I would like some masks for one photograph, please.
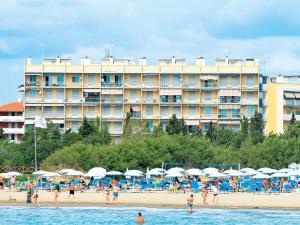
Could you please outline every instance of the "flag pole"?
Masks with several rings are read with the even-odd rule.
[[[37,171],[37,166],[38,168],[37,163],[37,144],[36,129],[36,124],[34,124],[34,138],[35,152],[35,171]]]

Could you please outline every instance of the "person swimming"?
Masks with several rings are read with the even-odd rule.
[[[136,218],[136,222],[137,224],[141,224],[144,223],[144,219],[141,213],[142,212],[138,212],[138,214]]]
[[[190,209],[188,209],[190,213],[192,212],[194,197],[193,199],[193,195],[189,195],[191,196],[187,199],[187,204],[189,208]]]

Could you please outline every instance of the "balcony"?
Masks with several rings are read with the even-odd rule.
[[[209,105],[212,104],[217,104],[218,102],[216,98],[202,98],[200,100],[202,105],[203,104]]]
[[[66,114],[66,118],[77,119],[81,119],[82,118],[82,114],[81,113],[79,114]]]
[[[98,115],[99,118],[100,116],[95,113],[86,113],[88,114],[84,114],[84,118],[85,117],[88,119],[96,119]]]
[[[283,120],[286,121],[290,121],[292,116],[291,114],[283,114]],[[299,121],[300,121],[300,115],[295,115],[296,120]]]
[[[258,105],[258,99],[242,99],[241,102],[242,105]]]
[[[83,103],[96,103],[100,104],[100,97],[84,97],[83,99]]]
[[[4,134],[24,134],[25,132],[25,131],[24,127],[20,128],[3,128]]]
[[[216,120],[218,117],[218,115],[216,114],[201,114],[201,119],[210,120]]]
[[[259,86],[257,85],[250,85],[242,84],[241,89],[244,91],[257,91]]]
[[[42,101],[42,97],[37,97],[33,98],[29,97],[25,97],[25,102],[28,103],[41,103]]]
[[[199,84],[195,83],[196,84],[187,83],[183,83],[182,86],[183,89],[199,89]]]
[[[80,99],[78,99],[66,98],[66,103],[80,103],[83,101]]]
[[[31,81],[26,81],[26,87],[40,87],[41,86],[41,82],[37,81],[33,82],[32,81],[30,82]]]
[[[65,86],[64,82],[49,82],[47,81],[44,83],[45,87],[64,87]]]
[[[159,88],[159,84],[157,83],[142,83],[142,88]]]
[[[121,114],[118,115],[114,114],[116,115],[110,114],[102,114],[102,118],[105,119],[112,119],[110,120],[118,119],[122,119],[123,121],[123,115]]]
[[[143,119],[159,119],[159,114],[156,114],[148,115],[144,113],[143,114]]]
[[[197,98],[193,99],[183,99],[183,104],[200,104],[200,100]]]
[[[47,118],[64,118],[64,112],[60,113],[44,113],[44,117]]]
[[[284,106],[293,107],[300,107],[300,100],[296,99],[298,100],[294,99],[285,99],[284,102]]]
[[[24,117],[22,116],[0,116],[0,122],[24,122]]]
[[[102,81],[101,83],[101,87],[103,88],[118,87],[123,87],[123,82],[119,81],[107,82]]]
[[[138,98],[130,98],[128,99],[127,97],[125,100],[124,98],[124,103],[129,103],[140,104],[141,102],[142,101]]]
[[[220,119],[234,120],[238,119],[239,121],[241,119],[241,115],[240,114],[232,115],[223,115],[219,114],[218,117]]]
[[[143,103],[148,104],[158,104],[159,102],[159,100],[157,99],[143,99]]]
[[[105,104],[122,104],[123,103],[123,99],[122,98],[120,99],[103,99],[102,97],[102,103]]]
[[[215,90],[219,88],[217,83],[215,84],[207,84],[201,83],[200,85],[200,89],[203,90],[213,90],[211,89]]]
[[[130,114],[131,118],[136,119],[142,118],[141,117],[141,112],[137,111],[133,111],[135,112],[130,112]]]
[[[219,99],[219,103],[222,104],[240,104],[240,97],[238,96],[221,96]]]

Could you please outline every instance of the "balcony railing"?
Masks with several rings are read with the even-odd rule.
[[[240,114],[232,115],[222,115],[220,114],[218,115],[219,119],[240,119],[241,117],[241,115]]]
[[[142,87],[145,88],[159,88],[159,83],[142,83]]]
[[[103,82],[102,80],[101,85],[103,87],[122,87],[123,86],[123,82],[119,81],[109,82]]]
[[[218,88],[218,84],[200,84],[200,88],[203,89],[217,89]]]
[[[216,114],[201,114],[201,119],[217,119],[218,117],[218,115]]]
[[[43,84],[45,84],[45,87],[61,87],[65,86],[64,82],[47,82],[47,81]]]
[[[123,119],[123,114],[116,115],[112,114],[102,114],[102,118],[107,119]]]
[[[285,99],[284,102],[285,107],[286,106],[293,107],[300,107],[300,100],[292,99]]]
[[[200,101],[201,99],[201,104],[217,104],[217,102],[218,102],[216,98],[201,98]]]
[[[41,82],[38,81],[34,82],[27,81],[26,84],[27,87],[34,87],[41,86]]]
[[[25,97],[25,102],[28,103],[38,103],[42,102],[42,98],[40,97],[34,97],[36,98],[30,97]]]
[[[124,103],[141,103],[141,100],[138,98],[126,98],[125,100],[124,98]]]
[[[148,115],[145,113],[143,113],[143,118],[146,119],[158,119],[159,117],[159,115],[157,114]]]
[[[143,99],[143,103],[147,103],[150,104],[155,103],[153,104],[157,103],[158,105],[159,100],[157,99]]]
[[[60,113],[44,113],[44,117],[47,118],[64,118],[64,112]]]
[[[182,101],[180,100],[176,100],[178,101],[160,101],[160,104],[165,105],[181,104],[182,104]]]
[[[22,116],[0,116],[0,122],[24,122],[24,117]]]
[[[193,99],[183,99],[183,104],[200,104],[200,100],[197,98]]]
[[[259,86],[257,85],[249,85],[249,86],[245,84],[242,84],[241,88],[244,90],[251,90],[256,89],[254,90],[258,89]]]
[[[100,103],[100,97],[86,97],[84,98],[83,99],[83,103]]]
[[[242,99],[241,102],[241,104],[246,105],[258,105],[258,99]]]
[[[123,103],[123,99],[102,99],[102,103],[107,104],[122,104]]]
[[[80,113],[78,114],[66,114],[66,118],[79,119],[83,118],[82,117],[82,114]]]
[[[199,83],[197,84],[198,83],[193,84],[189,83],[183,83],[182,86],[182,88],[189,89],[195,89],[199,88]]]
[[[240,104],[240,99],[219,99],[219,103],[222,104]]]
[[[24,127],[20,128],[3,128],[4,134],[24,134],[25,132]]]
[[[139,111],[135,112],[130,112],[131,119],[132,118],[141,118],[141,112],[137,112]]]

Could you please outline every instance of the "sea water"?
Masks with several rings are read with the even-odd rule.
[[[197,224],[210,224],[208,225],[226,224],[230,225],[237,224],[249,224],[253,225],[266,224],[300,224],[300,211],[270,210],[246,209],[197,209],[192,213],[188,213],[186,209],[165,209],[143,208],[120,208],[74,207],[62,207],[58,208],[44,207],[39,208],[23,207],[4,207],[0,207],[0,224],[3,225],[12,224],[16,225],[20,224],[25,225],[35,224],[52,225],[56,225],[97,224],[135,224],[135,218],[138,212],[141,212],[145,219],[145,224],[161,225],[162,224],[178,224],[182,225],[186,224],[190,225]]]

